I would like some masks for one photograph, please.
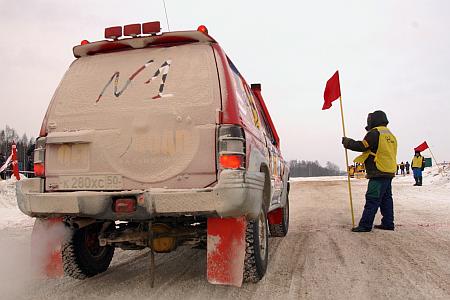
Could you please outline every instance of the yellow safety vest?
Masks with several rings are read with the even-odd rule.
[[[390,131],[387,127],[383,126],[379,126],[374,128],[378,130],[379,134],[378,148],[376,153],[372,153],[370,149],[366,151],[362,154],[354,159],[354,162],[360,163],[364,163],[367,158],[371,155],[373,155],[375,164],[377,169],[382,172],[387,173],[396,173],[397,169],[397,162],[396,158],[397,154],[397,142],[396,138]]]
[[[414,156],[412,160],[412,168],[422,168],[423,160],[423,156]]]

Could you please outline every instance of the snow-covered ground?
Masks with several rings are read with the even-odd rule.
[[[444,172],[442,167],[435,167],[431,168],[426,168],[423,174],[423,186],[442,186],[445,188],[450,188],[450,169]],[[404,176],[402,175],[398,175],[395,177],[395,181],[400,182],[409,182],[414,183],[414,179],[412,173]]]
[[[434,167],[432,168],[426,168],[423,174],[424,179],[423,186],[439,186],[450,189],[450,168],[445,172],[443,172],[441,167]],[[291,182],[318,181],[340,181],[347,180],[347,176],[322,176],[318,177],[291,177],[290,180]],[[394,179],[394,183],[396,182],[409,183],[414,184],[414,179],[411,172],[409,175],[397,175]],[[358,181],[362,179],[351,178],[351,181]]]
[[[0,230],[7,227],[27,227],[32,226],[34,219],[25,215],[18,209],[15,191],[16,179],[9,179],[7,180],[0,180]],[[440,193],[447,190],[450,194],[450,170],[444,173],[436,167],[431,168],[427,168],[424,172],[423,188],[427,189],[429,198],[433,198],[433,193]],[[319,177],[299,177],[289,179],[293,182],[302,181],[342,181],[347,180],[347,176],[323,176]],[[414,180],[412,174],[404,176],[399,175],[394,178],[394,183],[400,183],[405,184],[409,183],[413,184]],[[356,182],[362,180],[352,178],[352,182]]]
[[[154,289],[149,288],[148,267],[148,250],[136,251],[116,251],[110,268],[104,273],[83,281],[68,278],[39,280],[31,276],[30,247],[31,228],[34,220],[21,213],[17,206],[15,196],[15,180],[0,181],[0,299],[9,299],[212,299],[350,299],[450,299],[450,174],[442,174],[435,168],[424,171],[424,186],[415,188],[412,175],[395,177],[393,187],[396,218],[396,232],[374,230],[370,233],[357,234],[349,232],[351,227],[346,177],[331,177],[303,178],[292,181],[290,198],[291,206],[289,234],[284,238],[270,238],[269,243],[269,266],[266,276],[257,284],[246,284],[241,288],[208,285],[205,277],[206,257],[204,250],[182,247],[171,253],[156,255],[156,280]],[[364,205],[364,197],[367,181],[363,179],[352,179],[352,186],[356,221],[358,221]],[[378,214],[376,223],[381,222]]]
[[[347,176],[322,176],[318,177],[291,177],[290,180],[291,182],[306,181],[338,181],[347,180]]]
[[[6,180],[0,180],[0,230],[6,227],[27,227],[33,224],[34,220],[24,214],[18,209],[16,197],[15,188],[16,179],[10,179]]]

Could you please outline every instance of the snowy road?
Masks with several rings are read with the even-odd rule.
[[[31,230],[29,223],[0,229],[0,248],[2,269],[0,276],[1,299],[207,299],[322,299],[375,299],[379,298],[406,299],[450,299],[450,184],[428,185],[420,188],[411,186],[412,179],[401,178],[394,181],[394,196],[397,228],[395,232],[376,231],[356,234],[350,232],[350,215],[345,181],[297,181],[292,183],[291,194],[291,227],[287,238],[274,238],[270,240],[269,267],[265,278],[258,284],[244,284],[242,288],[214,286],[207,283],[205,277],[205,250],[182,248],[169,254],[157,254],[156,259],[156,275],[155,288],[150,289],[148,277],[148,251],[117,251],[108,272],[82,282],[68,278],[56,280],[38,280],[30,278],[28,252]],[[366,180],[354,180],[353,184],[356,219],[361,215]]]

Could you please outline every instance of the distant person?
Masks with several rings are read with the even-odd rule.
[[[425,160],[424,158],[419,151],[415,151],[415,154],[412,160],[412,165],[411,165],[415,182],[414,186],[422,186],[422,171],[424,170],[425,166]]]
[[[364,167],[363,163],[359,163],[358,162],[357,167],[356,171],[359,172],[357,173],[364,172]]]
[[[354,165],[350,165],[352,166],[349,166],[348,170],[350,177],[354,177],[355,170],[355,166]]]
[[[386,114],[382,111],[376,111],[368,114],[366,131],[368,132],[362,141],[356,141],[350,138],[342,137],[342,143],[345,148],[364,153],[355,159],[355,162],[364,163],[367,175],[366,176],[369,180],[366,195],[366,201],[363,213],[358,226],[352,229],[353,232],[368,232],[372,230],[374,219],[379,207],[382,215],[381,225],[375,225],[374,228],[386,230],[394,230],[394,217],[392,191],[392,179],[395,175],[397,166],[397,141],[395,137],[386,126],[389,123]]]
[[[403,160],[400,165],[401,176],[402,174],[404,177],[405,173],[405,163],[404,165]]]
[[[35,144],[33,143],[31,144],[30,144],[27,150],[27,171],[31,172],[26,174],[29,175],[26,177],[31,178],[35,177],[34,176],[34,156]]]
[[[407,176],[408,175],[410,174],[410,165],[408,161],[406,161],[405,166]]]

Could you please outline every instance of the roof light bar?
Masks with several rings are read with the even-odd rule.
[[[141,34],[141,24],[128,24],[130,25],[125,25],[123,29],[124,29],[124,36],[128,36],[135,37]]]
[[[200,25],[197,29],[197,31],[199,31],[205,34],[208,34],[208,30],[206,26],[202,25]]]
[[[145,34],[155,34],[161,31],[160,23],[159,21],[156,21],[152,22],[142,23],[142,33]]]
[[[117,39],[122,36],[122,27],[120,26],[117,26],[113,27],[105,28],[105,38],[110,39]]]

